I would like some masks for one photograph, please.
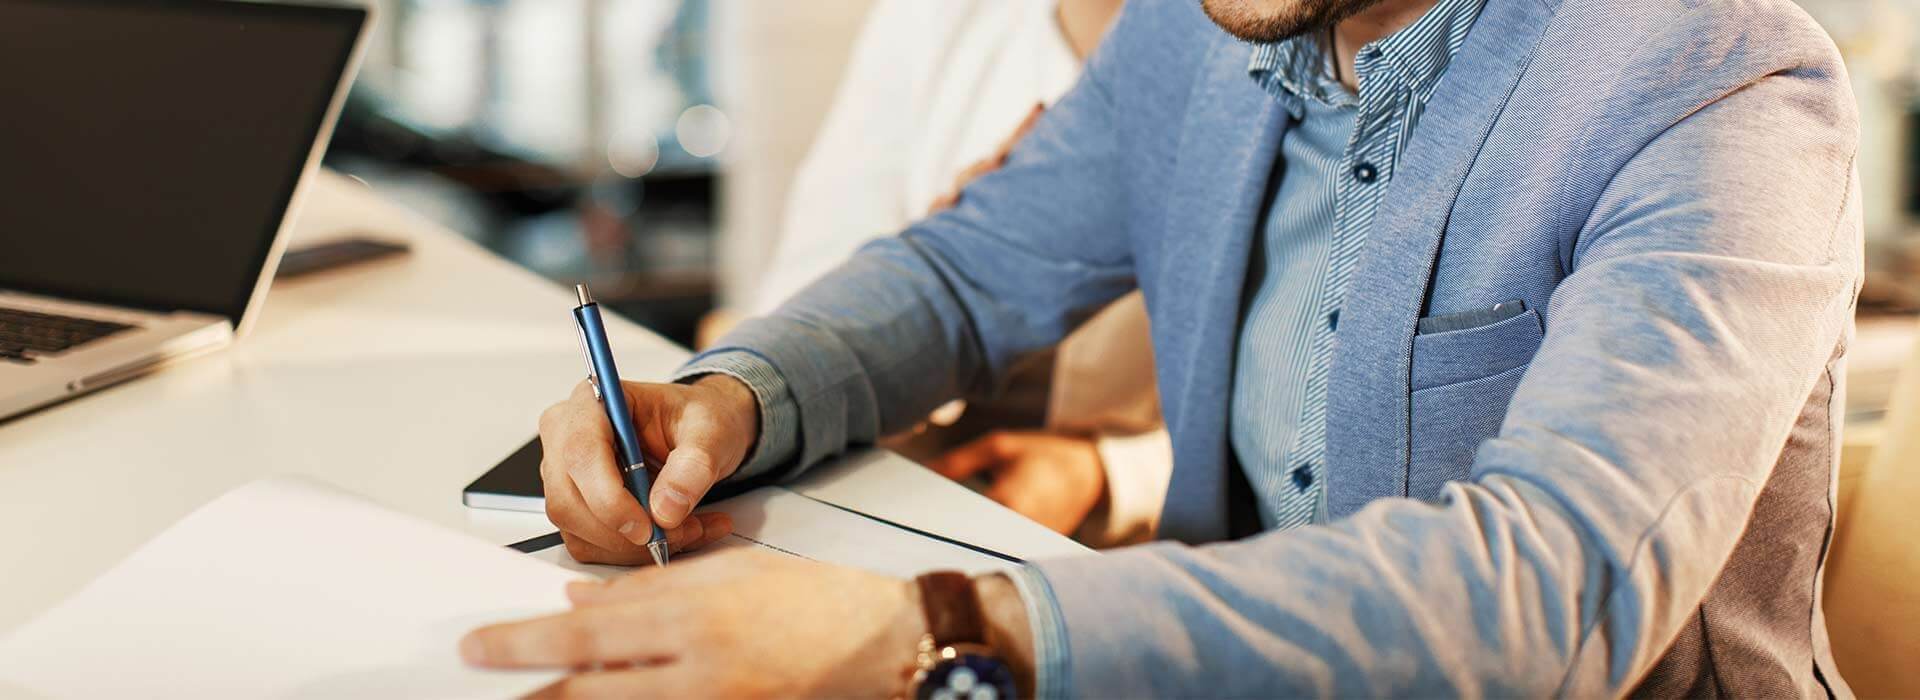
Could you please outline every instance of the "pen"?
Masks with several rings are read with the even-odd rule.
[[[650,480],[638,433],[632,418],[599,309],[586,284],[576,285],[579,304],[573,311],[588,369],[588,379],[596,397],[603,406],[616,438],[615,445],[625,486],[652,518],[649,502]],[[665,565],[669,558],[668,545],[664,532],[654,522],[646,548],[657,565]]]

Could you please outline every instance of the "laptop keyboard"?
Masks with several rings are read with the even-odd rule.
[[[132,329],[130,325],[0,307],[0,361],[31,362],[35,356],[58,354],[74,347]]]

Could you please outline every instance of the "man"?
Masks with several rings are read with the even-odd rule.
[[[1544,695],[1848,695],[1830,660],[1818,599],[1831,507],[1841,372],[1860,263],[1855,113],[1836,52],[1820,30],[1785,0],[1242,0],[1130,2],[1079,86],[1044,118],[1001,170],[972,184],[957,207],[872,246],[769,318],[749,322],[687,369],[679,386],[629,386],[652,451],[670,453],[653,492],[654,514],[682,546],[713,538],[727,523],[687,515],[714,480],[789,475],[995,377],[1137,282],[1152,314],[1157,368],[1177,461],[1160,529],[1171,541],[974,580],[989,645],[1039,696]],[[963,595],[831,567],[752,556],[719,556],[574,589],[575,612],[476,631],[461,648],[476,664],[589,668],[555,690],[584,693],[900,693],[927,605],[943,622]],[[608,435],[586,392],[547,413],[549,511],[581,559],[638,562],[646,515],[618,490]]]

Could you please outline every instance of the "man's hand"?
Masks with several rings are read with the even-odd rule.
[[[648,457],[665,456],[664,465],[654,474],[649,499],[652,519],[668,532],[669,545],[676,551],[695,549],[727,535],[732,523],[725,514],[691,514],[712,485],[734,472],[758,435],[758,406],[750,390],[738,380],[722,375],[709,375],[688,386],[626,382],[623,387]],[[543,449],[542,474],[548,518],[559,528],[570,554],[580,562],[633,565],[652,561],[644,546],[651,533],[649,513],[625,490],[615,456],[613,431],[589,384],[582,382],[567,400],[548,409],[539,420]]]
[[[539,693],[544,697],[881,697],[902,695],[911,676],[917,643],[926,630],[916,587],[910,582],[763,551],[727,551],[662,568],[648,568],[611,582],[575,582],[566,589],[574,610],[548,617],[481,628],[464,637],[459,649],[468,663],[493,668],[564,668],[581,672]]]
[[[985,495],[1002,504],[1062,534],[1072,534],[1105,496],[1105,468],[1092,438],[1039,433],[995,432],[949,452],[929,466],[950,479],[963,480],[984,472],[993,480]]]

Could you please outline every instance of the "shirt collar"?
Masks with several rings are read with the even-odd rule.
[[[1325,48],[1319,32],[1276,42],[1255,44],[1249,68],[1250,75],[1272,93],[1290,99],[1289,106],[1298,115],[1300,100],[1311,100],[1335,106],[1346,106],[1357,103],[1357,99],[1335,78],[1330,53]]]
[[[1363,86],[1383,78],[1393,86],[1410,90],[1422,102],[1426,102],[1484,5],[1485,0],[1442,0],[1412,24],[1362,47],[1356,58],[1356,71]],[[1355,105],[1359,100],[1334,77],[1330,52],[1325,49],[1325,33],[1312,33],[1277,42],[1255,44],[1248,72],[1258,82],[1272,90],[1276,86],[1296,99],[1309,99],[1336,106]]]

